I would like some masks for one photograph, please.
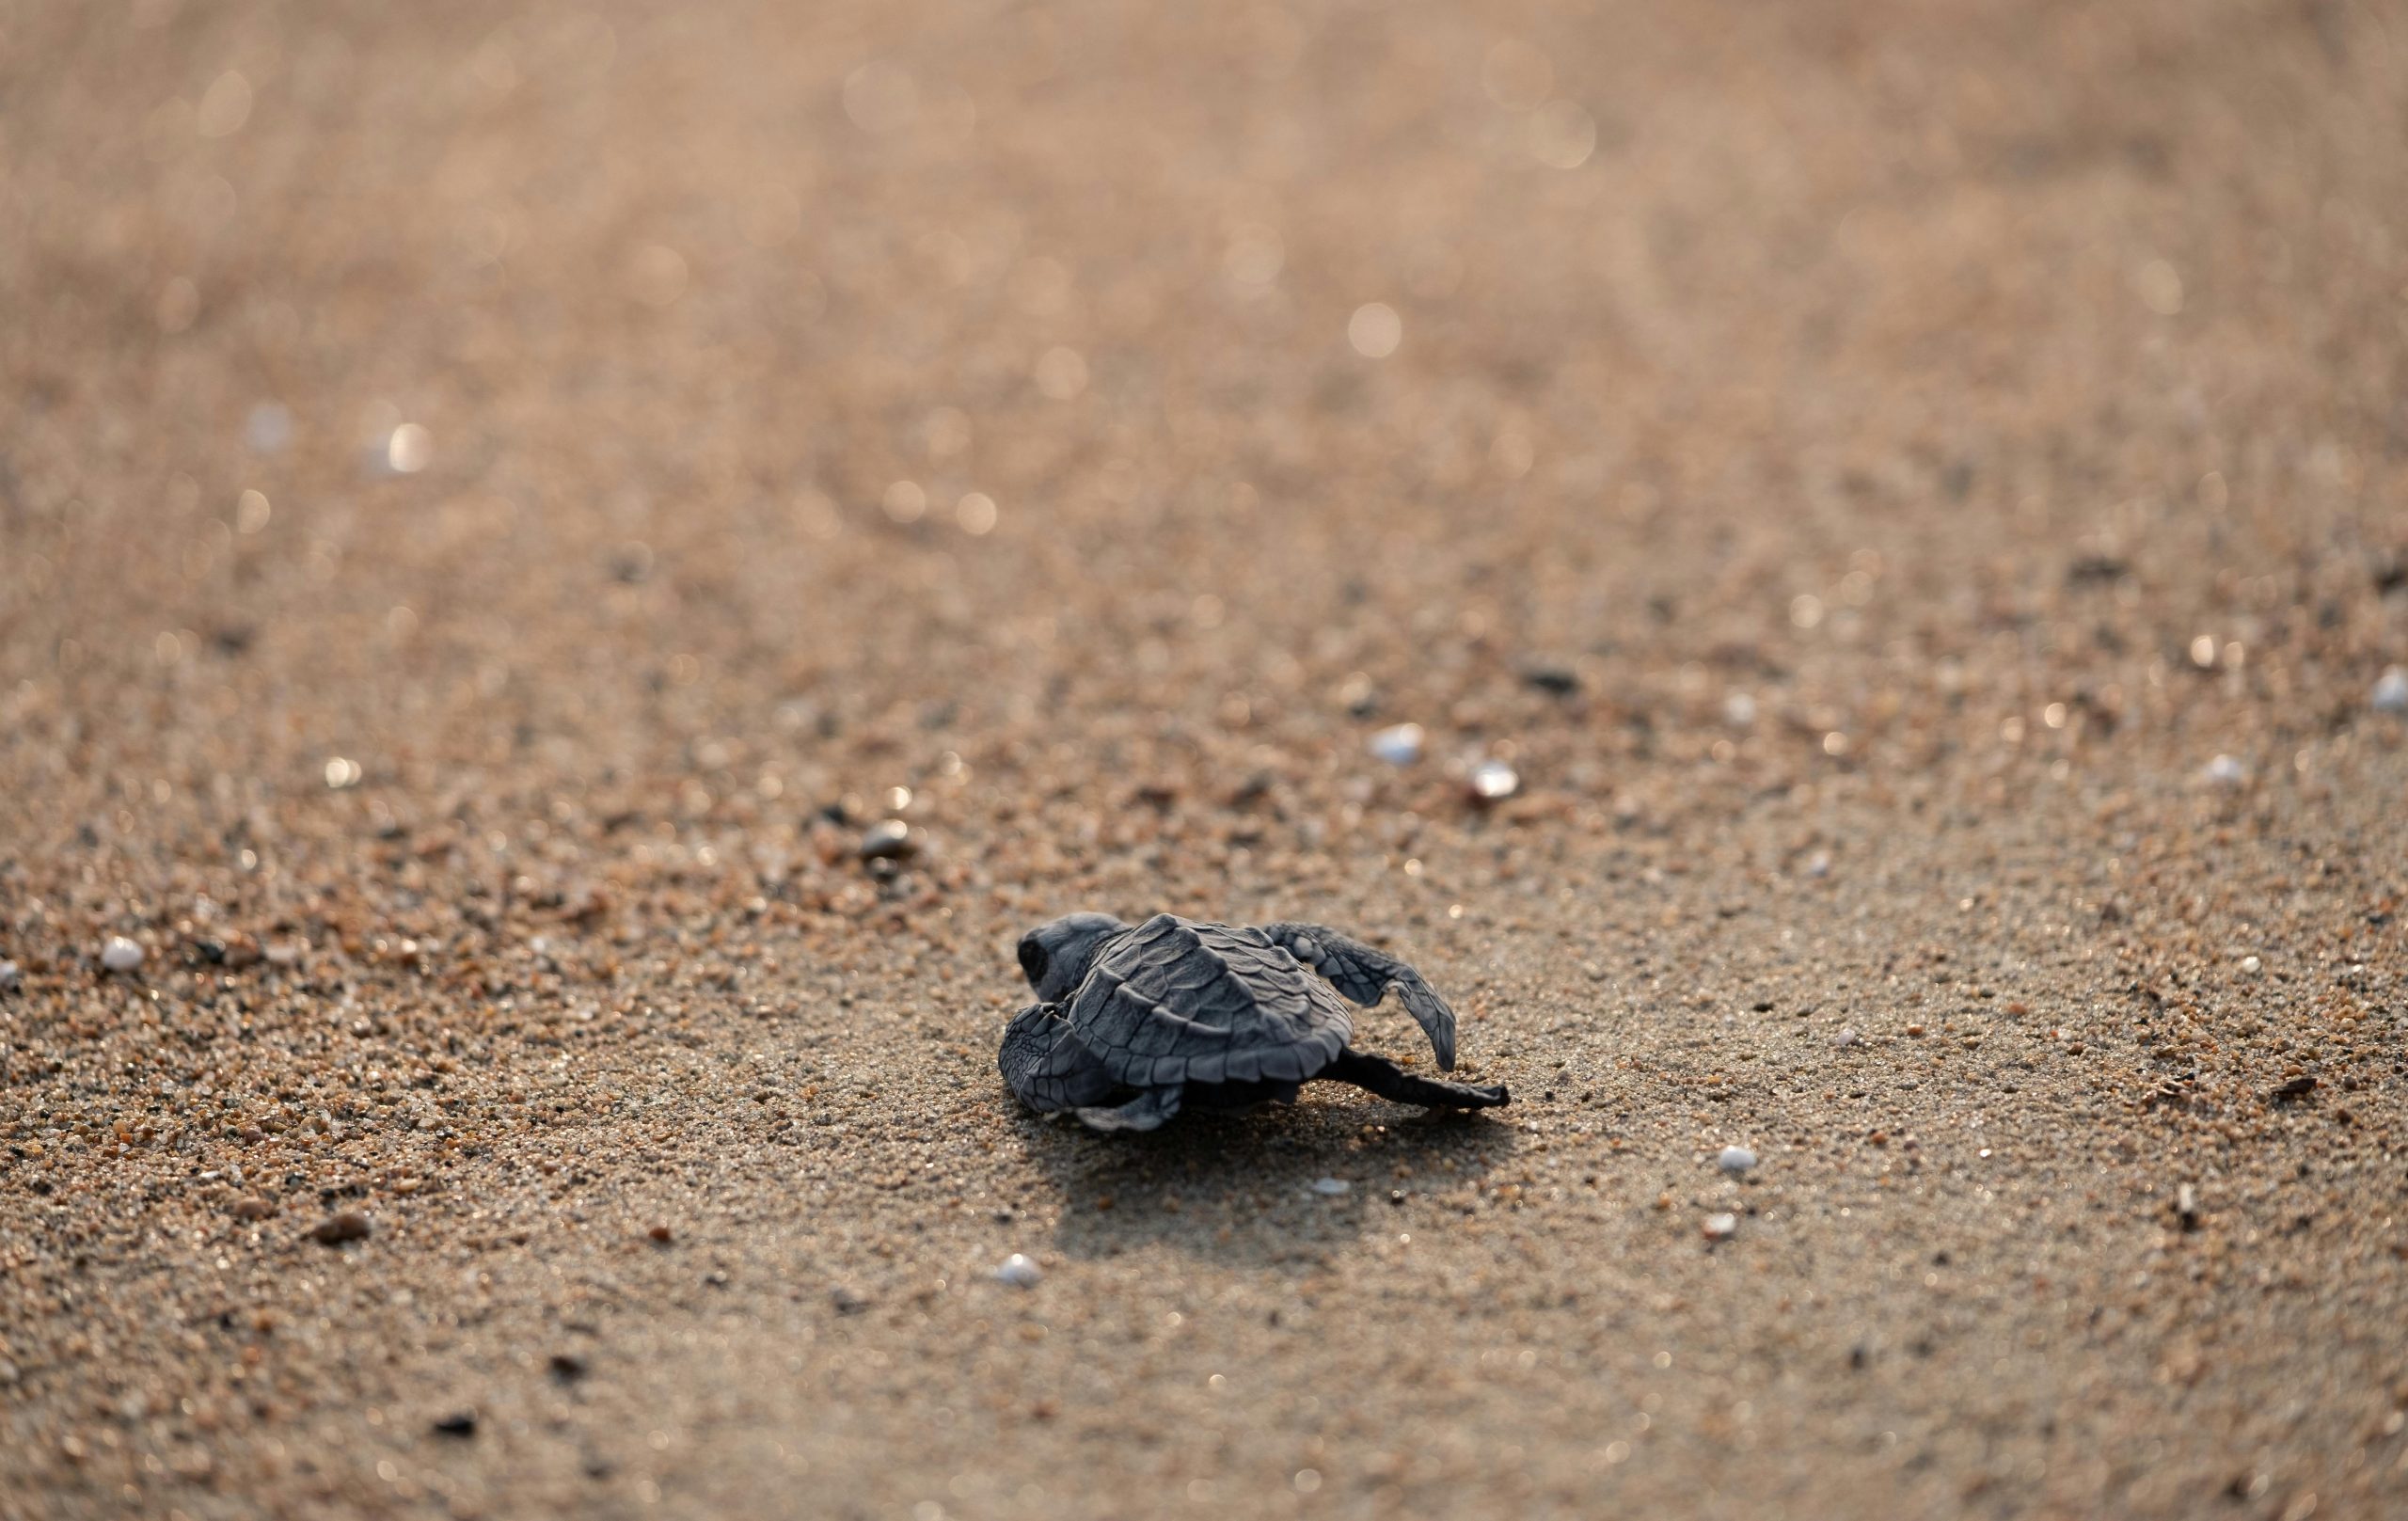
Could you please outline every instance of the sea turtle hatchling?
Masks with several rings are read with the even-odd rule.
[[[1196,922],[1164,913],[1133,927],[1103,913],[1077,913],[1052,921],[1022,937],[1018,960],[1040,1001],[1021,1011],[1006,1026],[998,1063],[1008,1087],[1029,1107],[1046,1115],[1068,1109],[1096,1131],[1153,1130],[1184,1109],[1236,1110],[1267,1101],[1291,1101],[1307,1080],[1340,1080],[1398,1102],[1438,1108],[1483,1108],[1508,1103],[1507,1089],[1424,1079],[1381,1057],[1348,1049],[1354,1024],[1344,1000],[1375,1006],[1391,987],[1429,1037],[1441,1070],[1454,1067],[1455,1022],[1451,1009],[1413,969],[1380,951],[1319,926],[1286,922],[1257,927]]]

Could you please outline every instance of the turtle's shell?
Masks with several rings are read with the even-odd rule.
[[[1116,1082],[1141,1088],[1184,1084],[1308,1079],[1331,1063],[1352,1037],[1351,1017],[1335,991],[1259,929],[1194,922],[1161,913],[1131,932],[1099,959],[1064,1011],[1078,1040],[1101,1060]]]

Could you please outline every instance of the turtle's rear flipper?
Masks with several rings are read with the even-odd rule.
[[[1326,927],[1298,922],[1279,922],[1263,927],[1262,934],[1325,977],[1344,998],[1367,1008],[1378,1005],[1390,988],[1395,988],[1405,1009],[1421,1026],[1431,1040],[1440,1070],[1450,1070],[1455,1064],[1456,1019],[1450,1007],[1410,965]]]
[[[1337,1059],[1316,1076],[1349,1083],[1392,1101],[1435,1108],[1482,1108],[1505,1105],[1511,1100],[1507,1089],[1503,1085],[1484,1086],[1427,1079],[1408,1072],[1384,1058],[1349,1050],[1341,1050]]]
[[[1078,1118],[1089,1128],[1102,1132],[1133,1131],[1143,1132],[1156,1129],[1180,1112],[1182,1089],[1178,1086],[1145,1089],[1137,1097],[1116,1108],[1080,1107],[1075,1112]]]

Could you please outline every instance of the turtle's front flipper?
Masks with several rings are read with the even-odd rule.
[[[1143,1132],[1157,1129],[1180,1111],[1182,1088],[1175,1085],[1143,1090],[1137,1097],[1116,1108],[1084,1107],[1076,1109],[1077,1117],[1089,1128],[1102,1132],[1133,1131]]]
[[[1450,1007],[1412,967],[1381,951],[1324,927],[1296,922],[1282,922],[1264,927],[1263,933],[1308,967],[1317,971],[1350,1001],[1366,1007],[1377,1005],[1389,988],[1395,988],[1406,1011],[1418,1022],[1431,1039],[1440,1070],[1452,1070],[1455,1059],[1455,1018]]]
[[[1316,1076],[1350,1083],[1389,1101],[1434,1108],[1482,1108],[1505,1105],[1511,1100],[1504,1085],[1482,1086],[1428,1079],[1410,1073],[1384,1058],[1346,1049]]]
[[[1008,1024],[999,1054],[999,1068],[1009,1088],[1030,1108],[1045,1114],[1098,1102],[1111,1094],[1115,1085],[1101,1062],[1077,1040],[1054,1005],[1041,1004],[1025,1007]]]

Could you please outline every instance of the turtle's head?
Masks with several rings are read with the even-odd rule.
[[[1083,912],[1057,918],[1025,934],[1018,943],[1018,959],[1024,974],[1042,1001],[1058,1004],[1067,999],[1085,978],[1102,943],[1126,927],[1122,921],[1103,913]]]

